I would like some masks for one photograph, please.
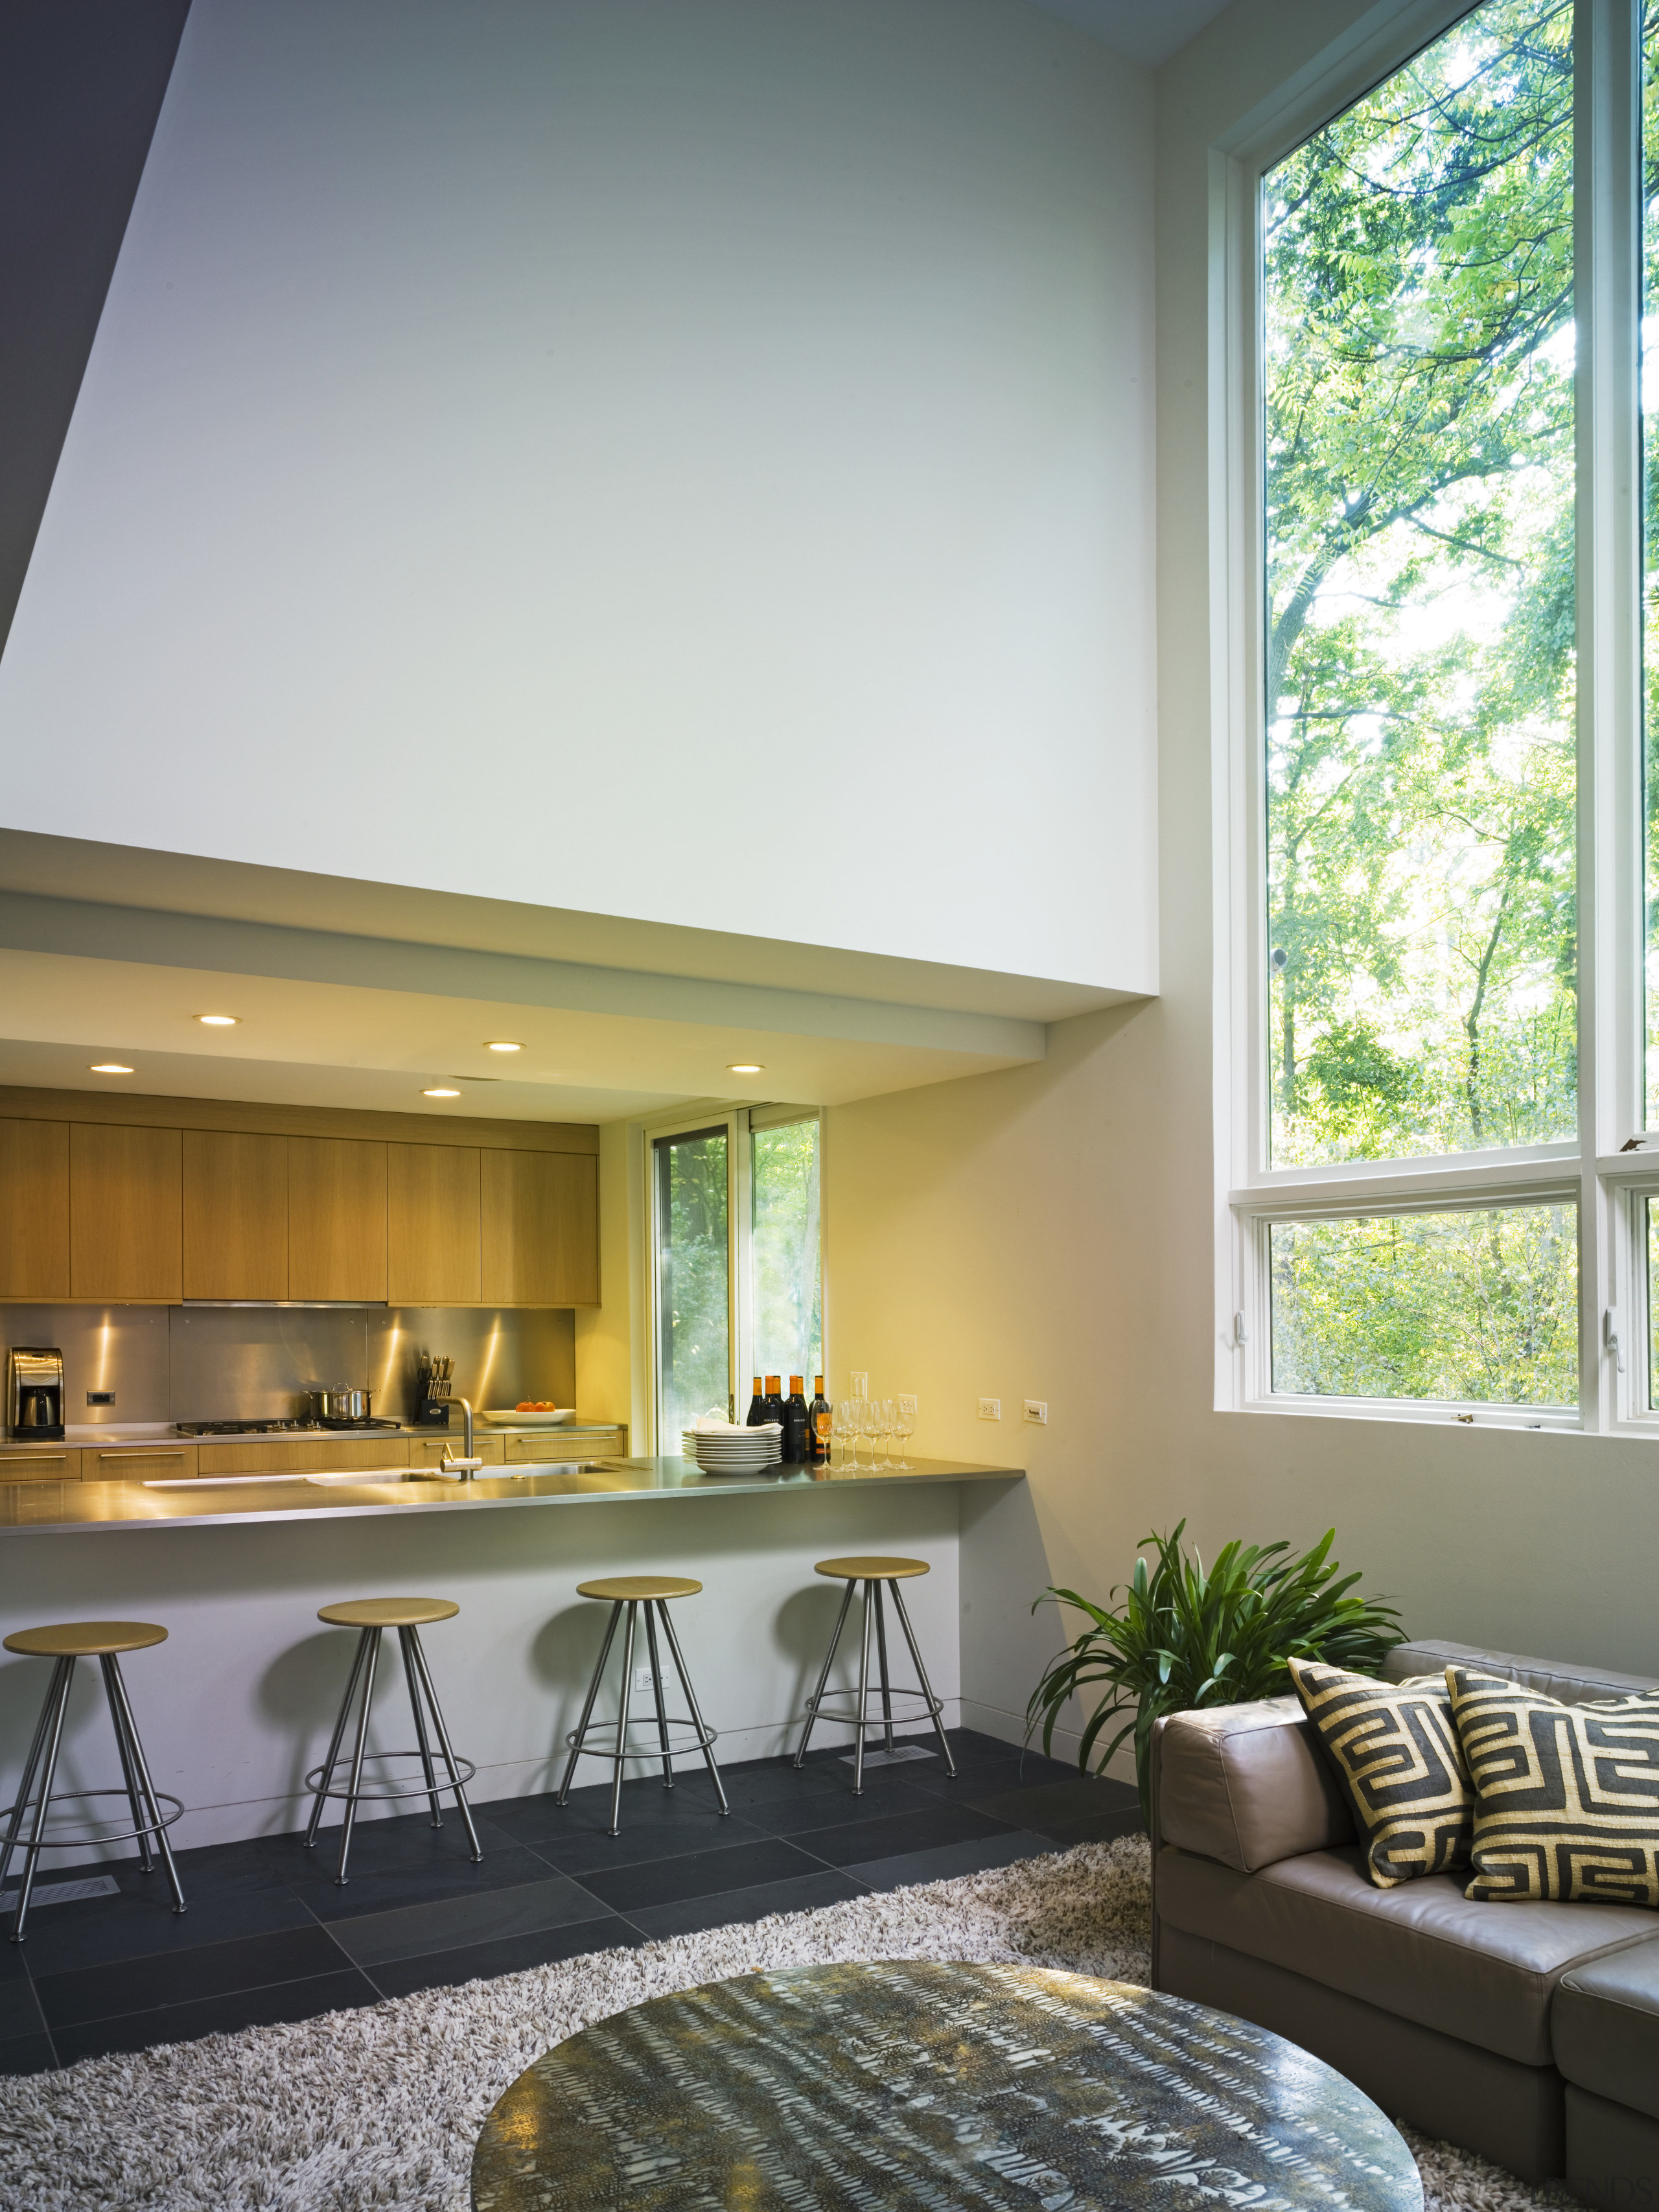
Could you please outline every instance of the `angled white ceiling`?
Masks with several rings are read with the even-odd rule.
[[[1153,69],[1160,66],[1227,6],[1231,0],[1033,0],[1033,3],[1090,33],[1131,59]]]

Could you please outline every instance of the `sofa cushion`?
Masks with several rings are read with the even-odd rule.
[[[1162,1837],[1186,1850],[1206,1855],[1244,1873],[1286,1857],[1352,1840],[1355,1831],[1347,1805],[1295,1697],[1176,1713],[1163,1725],[1158,1743],[1158,1816]]]
[[[1552,2010],[1552,2042],[1556,2065],[1570,2082],[1659,2119],[1659,1940],[1651,1940],[1575,1966],[1563,1975]]]
[[[1471,1899],[1606,1901],[1659,1908],[1659,1692],[1613,1703],[1567,1705],[1498,1677],[1453,1666],[1446,1671],[1457,1733],[1475,1793]]]
[[[1359,1847],[1291,1857],[1249,1876],[1176,1849],[1161,1851],[1156,1870],[1156,1908],[1169,1924],[1285,1968],[1525,2064],[1550,2063],[1549,2010],[1557,1982],[1565,1970],[1602,1952],[1653,1937],[1653,1918],[1641,1908],[1545,1903],[1517,1904],[1499,1913],[1464,1896],[1455,1876],[1432,1875],[1381,1891],[1367,1880]]]
[[[1431,1874],[1456,1871],[1468,1866],[1474,1801],[1458,1741],[1444,1675],[1387,1683],[1316,1662],[1291,1659],[1287,1662],[1295,1689],[1350,1802],[1365,1850],[1369,1879],[1383,1888]]]
[[[1447,1668],[1455,1665],[1512,1680],[1540,1694],[1569,1704],[1613,1699],[1659,1690],[1659,1679],[1432,1639],[1419,1639],[1395,1646],[1383,1657],[1382,1674],[1394,1681],[1431,1674],[1443,1674]]]

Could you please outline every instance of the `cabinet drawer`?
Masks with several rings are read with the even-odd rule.
[[[394,1435],[375,1439],[298,1440],[291,1442],[257,1442],[204,1444],[199,1448],[200,1472],[204,1476],[285,1472],[324,1472],[408,1466],[407,1440]]]
[[[416,1437],[409,1440],[409,1463],[412,1468],[435,1465],[447,1454],[459,1458],[465,1451],[465,1434],[459,1427],[441,1437]],[[473,1455],[487,1464],[494,1466],[503,1464],[502,1439],[480,1436],[475,1437]]]
[[[614,1457],[621,1455],[623,1431],[613,1430],[576,1436],[561,1436],[556,1431],[536,1436],[509,1436],[504,1440],[507,1462],[554,1462],[575,1459]]]
[[[0,1451],[0,1482],[11,1483],[78,1479],[82,1453],[73,1448],[61,1450]]]
[[[82,1450],[81,1474],[82,1480],[173,1480],[193,1477],[198,1472],[196,1447],[187,1445],[177,1447],[89,1448]]]

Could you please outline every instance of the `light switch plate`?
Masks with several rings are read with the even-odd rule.
[[[1001,1408],[1000,1398],[981,1396],[978,1401],[978,1415],[982,1420],[1000,1421],[1001,1418]]]
[[[901,1394],[896,1401],[900,1413],[904,1416],[913,1418],[917,1414],[917,1398],[914,1395]]]
[[[850,1381],[852,1395],[854,1398],[866,1399],[869,1396],[867,1370],[854,1370],[851,1374]]]

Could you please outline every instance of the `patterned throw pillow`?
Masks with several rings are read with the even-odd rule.
[[[1659,1692],[1595,1704],[1565,1705],[1503,1679],[1454,1666],[1446,1670],[1456,1729],[1476,1796],[1470,1899],[1595,1900],[1659,1908]]]
[[[1293,1659],[1287,1662],[1297,1692],[1342,1784],[1366,1843],[1366,1869],[1374,1885],[1387,1889],[1429,1874],[1462,1870],[1469,1864],[1474,1799],[1455,1728],[1445,1680],[1437,1674],[1391,1684],[1319,1663]]]

